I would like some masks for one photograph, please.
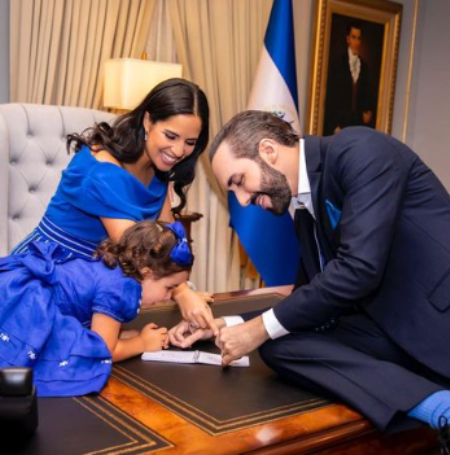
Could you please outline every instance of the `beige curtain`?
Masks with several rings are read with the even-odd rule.
[[[167,0],[168,4],[178,58],[183,65],[185,76],[199,84],[207,94],[211,109],[211,129],[212,137],[234,115],[246,107],[264,36],[273,0]],[[198,263],[195,272],[195,278],[199,287],[216,292],[239,288],[239,257],[236,240],[228,226],[229,216],[226,206],[226,196],[219,188],[212,174],[206,153],[202,159],[202,165],[188,196],[189,208],[204,214],[204,222],[195,223],[193,233],[201,259]]]
[[[91,108],[102,108],[103,63],[107,58],[130,57],[140,57],[146,42],[155,0],[15,0],[10,2],[10,102],[21,102],[79,106]]]

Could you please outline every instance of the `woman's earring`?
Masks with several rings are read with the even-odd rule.
[[[147,141],[148,139],[148,133],[149,132],[145,131],[144,136],[144,140]]]

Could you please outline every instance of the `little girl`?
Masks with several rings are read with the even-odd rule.
[[[103,388],[111,373],[112,363],[138,355],[145,351],[159,350],[168,346],[167,329],[148,324],[134,336],[123,339],[119,337],[121,324],[136,318],[140,308],[146,308],[158,301],[170,298],[172,289],[188,279],[193,260],[181,223],[141,222],[126,230],[118,242],[107,240],[100,245],[96,258],[89,260],[76,258],[67,262],[66,254],[55,243],[31,242],[29,254],[17,254],[0,259],[0,368],[11,366],[33,367],[38,396],[70,396],[98,392]]]

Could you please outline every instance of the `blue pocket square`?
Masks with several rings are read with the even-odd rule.
[[[327,211],[333,230],[335,230],[340,221],[342,213],[342,212],[338,209],[327,199],[325,202]]]

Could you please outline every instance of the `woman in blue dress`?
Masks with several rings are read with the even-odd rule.
[[[119,338],[120,325],[135,318],[140,309],[171,296],[173,288],[187,280],[193,260],[181,222],[170,224],[149,221],[138,223],[126,230],[120,241],[106,240],[100,245],[96,258],[83,259],[73,255],[68,259],[66,249],[56,242],[31,241],[27,253],[13,255],[0,259],[0,368],[12,366],[31,367],[34,372],[34,380],[39,396],[71,396],[97,392],[103,388],[111,373],[112,363],[150,351],[160,350],[168,346],[167,329],[149,323],[133,337],[124,339]]]
[[[197,85],[182,79],[170,79],[156,86],[134,110],[117,118],[111,127],[107,122],[95,125],[80,135],[74,134],[68,137],[68,151],[73,144],[76,154],[62,175],[58,188],[37,228],[13,250],[13,254],[28,252],[30,242],[42,241],[60,245],[69,260],[73,256],[90,259],[102,240],[107,237],[117,241],[127,228],[142,220],[161,220],[172,222],[175,215],[185,206],[186,200],[185,192],[195,177],[195,166],[199,156],[206,148],[209,136],[209,108],[205,94]],[[174,293],[174,299],[179,304],[183,318],[198,326],[216,328],[208,302],[213,298],[207,294],[194,292],[184,283]],[[180,204],[172,210],[168,194],[168,183],[173,182],[173,187],[180,200]]]

